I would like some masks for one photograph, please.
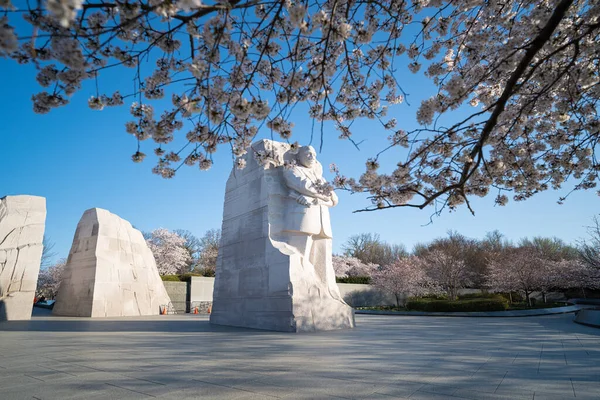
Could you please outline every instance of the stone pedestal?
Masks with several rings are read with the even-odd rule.
[[[46,213],[46,205],[45,198],[36,196],[21,195],[19,196],[8,196],[0,199],[0,320],[30,320],[42,255]]]
[[[354,311],[342,300],[335,282],[318,276],[314,267],[293,244],[293,239],[286,230],[288,210],[297,205],[296,199],[291,198],[283,178],[283,164],[291,155],[287,144],[264,140],[252,145],[246,157],[247,167],[242,170],[233,170],[227,182],[223,218],[221,243],[217,262],[212,311],[210,321],[214,324],[236,326],[278,331],[297,332],[350,328],[354,326]],[[272,162],[265,165],[255,160],[254,152],[270,153],[273,158]],[[331,259],[330,238],[328,244],[319,248],[328,250],[328,254],[323,254],[323,260]]]
[[[129,222],[106,210],[95,208],[86,211],[78,224],[53,311],[54,315],[66,316],[101,317],[159,315],[160,305],[167,305],[170,301],[156,267],[155,260],[140,231],[133,228]]]

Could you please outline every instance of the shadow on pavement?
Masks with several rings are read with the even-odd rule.
[[[34,308],[31,320],[19,321],[0,321],[0,331],[22,331],[71,332],[176,332],[180,333],[189,332],[243,332],[247,334],[268,334],[272,332],[253,329],[214,325],[209,323],[205,316],[200,317],[189,315],[140,317],[98,318],[62,317],[53,317],[50,310]]]

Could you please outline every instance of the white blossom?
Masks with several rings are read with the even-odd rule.
[[[184,248],[185,240],[175,233],[162,228],[151,231],[150,237],[146,241],[155,258],[157,268],[160,275],[168,275],[181,273],[191,259],[189,252]]]
[[[5,53],[10,53],[16,51],[18,48],[18,39],[14,32],[14,29],[8,25],[8,17],[0,17],[0,57]]]
[[[272,133],[291,143],[299,133],[293,127],[304,111],[327,134],[358,143],[372,135],[389,135],[389,154],[381,157],[381,169],[367,162],[363,175],[353,178],[338,170],[334,182],[352,191],[368,193],[371,202],[366,209],[408,206],[423,208],[436,204],[436,210],[470,205],[469,198],[499,191],[500,196],[492,195],[490,201],[505,205],[509,198],[519,202],[547,189],[588,190],[597,187],[600,167],[594,155],[598,142],[600,83],[597,61],[600,8],[592,1],[555,0],[538,3],[431,0],[408,2],[333,2],[327,1],[242,2],[187,0],[116,1],[50,0],[15,13],[11,0],[0,0],[0,56],[36,67],[36,81],[46,90],[33,96],[34,112],[44,113],[68,103],[72,94],[83,89],[92,109],[122,105],[127,97],[145,104],[132,107],[133,118],[124,129],[141,141],[152,140],[161,151],[180,153],[182,139],[190,142],[176,162],[157,155],[152,172],[171,179],[182,164],[210,168],[212,153],[231,148],[235,160],[243,156],[256,136]],[[394,120],[406,96],[401,84],[412,70],[429,80],[408,119]],[[103,77],[116,77],[113,95],[101,94],[108,82]],[[374,122],[374,128],[360,129],[359,118]],[[92,77],[97,85],[82,85]],[[160,102],[160,113],[152,105]]]
[[[60,23],[64,28],[69,27],[70,23],[74,21],[77,14],[77,11],[82,9],[83,0],[46,0],[47,8]]]

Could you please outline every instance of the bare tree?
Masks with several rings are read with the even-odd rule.
[[[513,245],[499,230],[495,230],[487,233],[481,243],[483,250],[489,253],[499,253]]]
[[[600,220],[598,216],[594,216],[593,221],[593,225],[588,227],[589,238],[580,242],[578,249],[579,249],[579,254],[581,258],[585,263],[594,268],[600,269]]]
[[[381,240],[380,235],[376,233],[362,233],[351,236],[341,248],[346,256],[357,258],[366,264],[374,264],[382,266],[388,265],[394,262],[398,259],[407,255],[404,246],[396,244],[391,245]]]
[[[41,259],[41,267],[47,267],[51,264],[52,260],[57,254],[57,253],[53,251],[54,246],[55,248],[55,243],[50,240],[45,234],[43,238],[43,244],[42,242],[43,247]]]
[[[572,260],[578,258],[578,249],[564,242],[563,240],[556,237],[551,238],[541,237],[535,237],[531,239],[525,238],[520,240],[518,245],[519,247],[528,249],[533,252],[537,253],[540,258],[553,261],[568,260]]]

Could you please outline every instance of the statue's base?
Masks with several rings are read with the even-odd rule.
[[[280,297],[256,298],[252,299],[246,298],[215,299],[210,317],[210,324],[241,327],[286,332],[312,332],[355,328],[354,309],[344,303],[333,299],[322,299],[315,296],[297,297],[286,296]]]

